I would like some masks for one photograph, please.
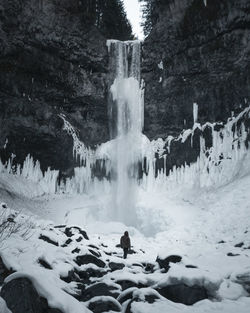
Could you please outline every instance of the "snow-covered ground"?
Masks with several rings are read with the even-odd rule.
[[[24,219],[28,219],[32,226],[28,236],[13,235],[1,244],[1,255],[5,264],[18,272],[7,280],[22,276],[29,277],[41,295],[48,299],[49,305],[56,307],[67,313],[83,312],[87,304],[79,302],[69,294],[74,292],[75,284],[61,281],[60,276],[66,275],[75,266],[71,252],[75,248],[74,244],[65,248],[60,247],[68,238],[59,230],[54,229],[53,225],[74,225],[86,230],[93,246],[107,245],[107,251],[117,251],[117,255],[108,257],[109,261],[120,262],[121,251],[115,247],[121,235],[125,230],[129,230],[134,250],[146,252],[129,255],[125,269],[108,273],[101,279],[109,284],[119,279],[128,279],[137,283],[141,282],[148,288],[166,284],[172,281],[183,282],[188,285],[205,285],[214,295],[213,300],[202,300],[191,306],[171,302],[163,297],[152,304],[138,300],[131,304],[131,313],[160,312],[206,312],[245,313],[249,312],[250,299],[239,278],[239,274],[250,275],[250,175],[242,175],[228,184],[218,188],[188,189],[183,188],[182,194],[172,194],[160,191],[147,192],[141,188],[138,191],[137,215],[138,219],[137,227],[127,227],[120,222],[108,220],[104,213],[100,214],[108,201],[106,195],[99,196],[77,195],[49,195],[32,198],[23,195],[33,195],[34,183],[24,182],[22,178],[2,175],[0,181],[0,199],[15,210],[20,211]],[[142,270],[131,268],[133,263],[154,263],[158,256],[163,257],[174,254],[182,256],[182,263],[172,264],[168,273],[155,272],[151,274],[145,274]],[[58,248],[39,239],[40,234],[47,235],[59,244]],[[41,267],[37,261],[42,258],[52,265],[53,271]],[[86,252],[86,242],[79,247]],[[102,259],[107,262],[107,256],[102,251]],[[192,265],[196,268],[186,268],[185,265]]]

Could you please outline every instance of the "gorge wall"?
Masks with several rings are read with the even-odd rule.
[[[152,30],[143,45],[143,59],[142,76],[145,81],[145,133],[150,138],[166,137],[166,135],[178,135],[183,128],[190,128],[193,124],[193,102],[197,103],[199,107],[199,122],[205,122],[226,121],[233,110],[236,114],[249,104],[250,86],[250,2],[245,0],[152,0],[155,5],[155,12],[156,20]]]
[[[81,140],[87,145],[94,146],[109,139],[107,99],[110,84],[108,70],[108,53],[106,45],[108,34],[103,32],[94,24],[87,24],[84,19],[87,2],[59,0],[0,0],[0,156],[4,162],[13,152],[16,156],[16,162],[21,163],[28,153],[40,161],[43,169],[50,167],[61,170],[64,176],[70,175],[75,164],[72,155],[72,138],[63,129],[63,122],[59,115],[64,114],[77,131]],[[237,113],[249,104],[250,80],[249,44],[250,36],[250,3],[246,0],[156,0],[157,20],[151,32],[144,42],[142,52],[142,77],[145,82],[145,123],[144,132],[150,139],[172,135],[177,136],[182,130],[193,126],[193,102],[199,103],[199,122],[214,121],[224,121],[231,115],[231,111]],[[190,148],[191,161],[195,159],[198,152]],[[181,147],[171,159],[176,160],[176,155],[182,153]]]
[[[0,7],[0,150],[2,159],[7,160],[12,153],[16,154],[16,163],[22,162],[28,153],[40,161],[43,169],[50,167],[60,169],[67,175],[74,165],[72,155],[72,139],[63,129],[63,121],[58,115],[62,112],[77,130],[80,138],[88,145],[93,145],[108,140],[107,101],[106,78],[108,70],[108,58],[105,35],[93,25],[85,23],[83,14],[86,10],[86,3],[77,1],[35,0],[1,0]],[[5,146],[7,137],[8,142]]]

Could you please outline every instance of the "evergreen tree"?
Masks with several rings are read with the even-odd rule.
[[[162,3],[164,3],[164,0],[139,0],[139,2],[142,2],[142,13],[143,21],[141,24],[143,27],[143,29],[145,36],[149,35],[149,34],[153,27],[156,23],[158,19],[159,15],[158,16],[159,5]]]
[[[90,24],[95,25],[103,32],[106,37],[111,39],[128,40],[133,39],[132,28],[130,23],[127,18],[123,2],[122,0],[85,0],[84,7],[84,18],[85,22]]]

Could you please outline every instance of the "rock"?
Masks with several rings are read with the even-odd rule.
[[[116,299],[112,299],[109,297],[104,297],[100,298],[96,297],[98,298],[92,300],[88,303],[88,307],[92,312],[96,313],[109,312],[107,311],[121,312],[122,310],[121,306],[118,301],[114,300]]]
[[[74,254],[75,253],[79,253],[81,250],[78,248],[76,248],[74,249],[70,252]]]
[[[56,243],[55,241],[51,239],[47,236],[41,234],[39,237],[39,239],[43,240],[53,245],[58,246],[59,245],[57,241]]]
[[[175,255],[171,255],[169,256],[164,259],[161,259],[158,255],[156,262],[159,264],[160,268],[165,269],[167,272],[170,268],[169,263],[176,263],[181,262],[182,258],[181,256]]]
[[[44,260],[45,259],[39,258],[38,261],[38,263],[42,266],[47,269],[51,269],[50,270],[52,269],[51,265]]]
[[[81,237],[80,235],[76,240],[77,242],[81,242],[83,239],[82,235]]]
[[[39,296],[36,290],[33,286],[31,282],[26,278],[17,278],[19,279],[14,279],[9,282],[2,287],[1,291],[0,296],[5,300],[8,307],[12,313],[52,313],[63,313],[59,309],[49,308],[48,305],[47,300]]]
[[[0,154],[3,161],[7,160],[13,152],[16,156],[15,162],[22,164],[28,153],[41,162],[42,171],[50,166],[54,169],[60,169],[63,177],[72,175],[74,165],[78,165],[72,156],[73,139],[63,130],[63,122],[59,116],[62,112],[66,117],[79,132],[79,137],[89,146],[109,140],[107,103],[108,55],[105,34],[94,25],[89,25],[84,22],[85,4],[77,1],[43,1],[1,0],[0,50],[0,101],[1,105],[0,116]],[[7,137],[9,142],[4,150],[4,143]]]
[[[239,58],[240,53],[247,53],[248,45],[247,41],[242,41],[242,38],[248,38],[250,30],[248,26],[249,20],[248,12],[250,5],[248,0],[222,0],[218,2],[212,1],[205,6],[202,0],[155,1],[154,22],[152,30],[143,43],[142,77],[145,81],[145,134],[151,139],[171,135],[176,136],[184,128],[190,128],[193,124],[193,103],[197,102],[199,106],[199,123],[225,121],[231,116],[231,111],[238,112],[244,102],[244,98],[249,99],[250,88],[248,81],[250,70],[248,58]],[[242,68],[247,68],[243,74]]]
[[[117,299],[121,304],[128,300],[133,298],[133,292],[136,290],[140,290],[136,287],[133,287],[129,288],[125,290],[119,295]]]
[[[1,256],[0,259],[0,285],[1,287],[6,277],[13,273],[13,271],[12,270],[8,270],[3,262]]]
[[[64,244],[60,246],[64,247],[68,246],[72,241],[71,237],[70,239],[69,237]]]
[[[89,238],[86,232],[80,228],[75,226],[71,227],[66,227],[65,229],[65,233],[67,237],[71,237],[76,234],[80,234],[87,240],[89,240]]]
[[[60,280],[61,279],[66,282],[69,283],[73,281],[76,282],[80,282],[81,280],[77,272],[78,271],[70,270],[67,275],[68,276],[60,276]]]
[[[233,247],[239,247],[239,248],[243,246],[244,244],[244,242],[241,242],[237,244]]]
[[[199,268],[197,266],[193,265],[185,265],[186,268]]]
[[[191,305],[201,300],[209,298],[208,297],[207,292],[205,288],[200,286],[188,286],[184,284],[177,284],[175,285],[171,285],[160,288],[157,289],[160,295],[174,302],[181,303],[188,305]]]
[[[153,273],[154,271],[154,269],[155,265],[150,263],[143,263],[144,268],[145,272],[148,272]]]
[[[97,258],[101,256],[101,254],[99,252],[92,249],[88,249],[90,253],[97,257]]]
[[[134,311],[131,311],[131,307],[134,302],[144,302],[152,304],[153,303],[157,300],[161,299],[161,298],[160,294],[156,291],[152,289],[153,290],[149,290],[148,288],[144,289],[135,291],[132,292],[132,298],[127,305],[125,312],[126,313],[131,313]],[[146,292],[144,295],[144,291],[146,290]]]
[[[235,279],[234,279],[236,283],[241,284],[248,293],[250,294],[250,271],[245,271],[247,272],[240,273],[236,275]]]
[[[95,256],[86,254],[87,255],[81,255],[76,257],[75,261],[79,266],[91,263],[94,264],[99,267],[104,268],[106,264],[101,260],[96,257]]]
[[[141,288],[147,287],[145,285],[141,283],[137,283],[131,280],[127,279],[118,279],[114,282],[118,284],[122,287],[122,289],[123,291],[132,287]]]
[[[105,283],[97,283],[93,285],[92,285],[85,289],[81,297],[81,300],[79,301],[87,301],[97,296],[110,296],[116,298],[117,298],[121,291],[113,286],[108,285]]]
[[[126,266],[122,263],[111,262],[110,261],[109,266],[112,272],[113,271],[120,270],[124,268]]]
[[[83,284],[88,284],[93,283],[93,279],[96,278],[100,278],[104,276],[107,272],[107,271],[99,269],[87,268],[86,270],[82,271],[78,271],[77,274],[79,275],[81,282],[85,283]]]
[[[234,257],[235,256],[239,256],[241,254],[235,254],[231,252],[230,252],[226,254],[228,255],[226,256]]]

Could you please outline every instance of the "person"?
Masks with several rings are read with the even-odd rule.
[[[124,254],[123,258],[126,259],[127,257],[128,252],[131,247],[130,237],[129,236],[128,231],[125,231],[123,236],[121,237],[120,242],[121,247],[123,250]]]

